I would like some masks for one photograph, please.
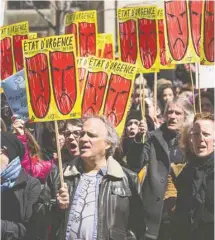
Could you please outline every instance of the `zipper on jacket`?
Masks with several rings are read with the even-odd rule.
[[[103,229],[102,225],[103,213],[104,213],[103,208],[103,201],[101,201],[102,199],[102,195],[104,194],[103,189],[104,191],[104,184],[106,181],[106,180],[104,177],[99,185],[99,190],[98,201],[97,205],[98,207],[97,216],[98,214],[97,232],[97,238],[98,240],[102,240],[103,239],[102,232],[102,227]]]

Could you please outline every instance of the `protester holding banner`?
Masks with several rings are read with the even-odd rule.
[[[132,151],[133,147],[132,145],[138,145],[142,144],[143,135],[144,136],[145,136],[148,130],[147,124],[145,120],[141,117],[141,112],[137,110],[131,110],[128,115],[125,126],[124,134],[121,139],[122,143],[122,151],[123,149],[122,157],[124,157],[129,169],[133,171],[138,173],[141,166],[140,167],[141,161],[137,162],[134,160],[139,158],[135,157],[135,155],[139,156],[140,152],[136,151],[134,152]]]
[[[29,221],[31,217],[33,209],[33,205],[37,200],[39,196],[41,187],[38,180],[28,175],[21,166],[21,162],[23,158],[25,151],[23,144],[11,133],[1,132],[1,239],[4,240],[24,240],[31,239],[28,236],[28,227]]]
[[[214,135],[214,114],[202,112],[197,114],[192,125],[191,124],[192,129],[188,128],[190,132],[184,140],[184,145],[186,144],[188,153],[187,156],[188,162],[177,179],[177,186],[178,192],[176,206],[174,226],[174,235],[173,240],[210,240],[214,239],[214,150],[213,145],[215,136]],[[191,145],[191,151],[187,148]],[[191,143],[187,144],[188,140]]]
[[[84,120],[83,128],[80,135],[79,145],[80,151],[80,157],[71,162],[64,171],[64,186],[59,189],[60,180],[58,170],[52,174],[52,184],[48,180],[41,195],[38,203],[35,207],[35,214],[34,219],[36,219],[38,229],[37,234],[39,234],[41,229],[48,225],[52,225],[51,239],[112,239],[126,238],[131,239],[142,239],[145,230],[144,225],[141,199],[138,193],[138,183],[137,176],[129,170],[121,167],[112,157],[116,147],[119,143],[118,137],[116,132],[110,123],[103,117],[92,117]]]
[[[49,173],[53,167],[55,163],[51,160],[49,161],[45,161],[41,160],[41,155],[39,146],[34,138],[31,134],[26,128],[25,130],[24,121],[20,119],[15,119],[12,125],[13,132],[22,143],[24,144],[25,148],[25,153],[22,162],[21,161],[22,166],[26,171],[28,173],[34,177],[39,179],[42,183],[44,183]]]

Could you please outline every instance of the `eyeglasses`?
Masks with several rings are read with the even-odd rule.
[[[72,131],[65,131],[64,134],[67,139],[71,134],[76,138],[80,137],[81,131],[82,130],[76,130]]]

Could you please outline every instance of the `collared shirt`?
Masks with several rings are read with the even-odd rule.
[[[82,173],[81,178],[76,191],[74,197],[70,211],[67,228],[66,233],[66,240],[76,239],[77,240],[97,240],[97,219],[98,221],[97,212],[97,206],[99,191],[99,185],[101,181],[103,176],[107,175],[107,168],[98,170],[97,174],[90,174]]]

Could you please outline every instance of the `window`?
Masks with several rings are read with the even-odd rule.
[[[24,1],[8,1],[8,9],[12,10],[31,9],[34,8],[30,6]],[[39,9],[48,9],[50,6],[50,1],[33,1],[35,6]]]

